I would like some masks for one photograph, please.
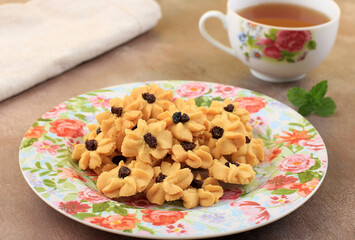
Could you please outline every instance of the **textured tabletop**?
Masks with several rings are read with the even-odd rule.
[[[251,76],[247,67],[235,58],[215,48],[202,38],[198,30],[198,20],[203,13],[209,10],[219,10],[225,12],[226,1],[206,0],[159,0],[164,16],[153,30],[129,42],[75,68],[0,103],[0,154],[1,158],[0,177],[1,186],[0,191],[0,239],[61,239],[65,240],[78,239],[133,239],[94,229],[74,221],[55,211],[44,202],[30,189],[22,175],[18,161],[18,149],[25,132],[39,116],[61,102],[88,91],[119,84],[130,82],[179,79],[208,81],[229,84],[263,93],[291,106],[286,96],[287,90],[292,87],[297,86],[309,89],[317,82],[327,79],[329,85],[327,94],[333,98],[338,107],[334,115],[330,117],[321,117],[313,115],[306,117],[320,133],[327,147],[329,158],[329,167],[323,184],[310,200],[291,214],[269,225],[244,233],[222,237],[227,239],[355,239],[355,190],[354,186],[355,154],[353,139],[355,135],[354,125],[355,109],[352,98],[355,94],[355,52],[354,48],[355,38],[354,18],[355,6],[354,0],[338,0],[342,13],[338,36],[333,49],[325,61],[302,80],[296,83],[276,84],[260,81]],[[227,43],[227,36],[219,21],[209,20],[206,25],[212,35]],[[0,0],[1,4],[11,0]]]

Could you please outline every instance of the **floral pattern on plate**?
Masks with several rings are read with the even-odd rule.
[[[95,122],[95,115],[109,108],[109,99],[117,96],[122,97],[145,83],[135,83],[111,87],[86,93],[60,104],[41,116],[27,131],[21,144],[19,156],[22,173],[30,186],[45,202],[68,217],[95,228],[120,234],[150,238],[172,238],[181,237],[190,238],[219,236],[246,231],[274,221],[290,213],[305,202],[321,184],[327,168],[327,155],[325,146],[320,136],[313,126],[303,117],[283,104],[267,96],[248,90],[226,85],[212,83],[180,81],[158,81],[157,84],[163,88],[173,90],[176,97],[188,98],[193,97],[199,106],[209,106],[213,100],[222,101],[226,98],[239,102],[240,107],[247,109],[251,114],[250,124],[254,127],[254,135],[265,142],[265,161],[253,169],[257,172],[255,179],[249,185],[228,187],[218,203],[206,208],[184,209],[180,200],[159,206],[151,203],[142,195],[112,200],[97,192],[96,185],[97,176],[92,172],[80,170],[77,164],[71,160],[71,153],[74,145],[80,143],[88,130],[86,124]]]

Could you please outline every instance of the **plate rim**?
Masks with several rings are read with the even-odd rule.
[[[37,192],[29,181],[22,169],[21,158],[20,154],[21,150],[20,148],[23,142],[26,138],[23,137],[20,144],[19,151],[19,164],[20,170],[26,182],[34,193],[43,201],[52,208],[58,212],[75,221],[90,227],[100,230],[115,234],[145,239],[201,239],[225,236],[245,232],[262,227],[277,221],[287,216],[299,208],[309,200],[318,190],[322,184],[326,176],[329,164],[328,152],[324,140],[318,131],[310,121],[289,106],[272,97],[253,90],[240,87],[234,85],[215,82],[209,82],[197,80],[183,80],[174,79],[170,80],[154,80],[134,82],[114,85],[84,92],[63,101],[52,107],[58,106],[60,104],[76,98],[87,93],[93,92],[97,90],[110,89],[117,87],[128,86],[134,84],[139,84],[166,83],[178,81],[182,83],[180,85],[187,83],[194,82],[216,85],[217,84],[228,86],[238,87],[240,90],[244,90],[259,94],[287,107],[288,110],[292,110],[293,114],[299,115],[301,117],[311,124],[315,131],[321,139],[324,147],[325,157],[325,167],[323,171],[323,175],[321,179],[314,189],[300,202],[286,211],[270,219],[260,223],[234,230],[229,230],[221,232],[196,235],[170,235],[146,235],[124,232],[119,230],[106,228],[89,222],[84,221],[71,215],[66,212],[61,210],[51,202],[42,196]],[[34,123],[38,121],[44,113],[40,117],[35,120]]]

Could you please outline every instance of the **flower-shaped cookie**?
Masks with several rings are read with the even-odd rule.
[[[252,128],[248,122],[250,120],[250,116],[249,112],[245,109],[241,108],[238,108],[238,102],[231,102],[230,99],[225,99],[225,101],[224,102],[212,101],[212,102],[209,108],[203,107],[201,108],[204,113],[209,121],[212,121],[217,115],[228,113],[230,113],[225,115],[227,115],[229,120],[232,121],[236,121],[236,118],[232,116],[234,116],[238,117],[238,121],[239,119],[244,125],[247,131],[251,133]]]
[[[149,164],[142,162],[133,161],[127,165],[122,161],[121,161],[118,166],[110,171],[100,174],[97,181],[97,187],[100,192],[104,193],[107,197],[111,198],[115,198],[127,196],[131,196],[137,193],[144,191],[150,182],[154,174],[154,170]]]
[[[232,122],[223,114],[215,116],[211,123],[211,130],[209,134],[210,136],[208,143],[208,146],[210,149],[213,157],[219,159],[223,155],[227,155],[231,154],[236,153],[241,146],[245,143],[245,136],[249,136],[242,122],[240,121],[234,121]]]
[[[123,141],[121,150],[123,155],[127,157],[136,157],[138,161],[142,161],[151,164],[157,159],[161,159],[165,157],[171,148],[173,139],[171,132],[165,130],[166,123],[161,121],[148,124],[143,120],[139,120],[137,126],[136,130],[126,130],[126,136]]]
[[[191,98],[186,101],[182,99],[175,99],[174,104],[169,107],[169,110],[162,113],[158,115],[157,119],[161,120],[165,122],[175,138],[181,141],[185,141],[192,142],[193,138],[201,135],[205,130],[209,131],[209,122],[206,118],[202,111],[195,104],[195,100]]]
[[[142,115],[141,108],[142,110],[142,104],[134,101],[132,97],[127,95],[122,99],[121,99],[117,97],[110,100],[111,109],[112,110],[103,112],[97,115],[96,119],[100,126],[102,122],[104,120],[106,120],[112,118],[121,118],[125,121],[130,121],[133,126],[138,122]]]
[[[146,194],[147,199],[151,202],[161,205],[166,201],[173,201],[181,198],[183,194],[183,190],[189,186],[193,179],[193,175],[190,169],[186,168],[181,169],[181,166],[179,162],[170,163],[166,161],[163,161],[160,167],[154,167],[155,174],[154,175],[153,181],[147,189]]]
[[[172,159],[177,162],[183,162],[187,164],[189,166],[193,168],[202,168],[206,169],[210,167],[213,163],[213,159],[207,146],[199,146],[198,143],[188,142],[183,141],[183,142],[175,144],[172,148]]]
[[[123,163],[127,164],[131,163],[134,159],[135,158],[127,158],[120,154],[114,153],[110,156],[103,156],[102,158],[102,162],[101,166],[94,169],[92,170],[98,175],[99,175],[103,172],[109,171],[117,167],[122,160],[123,162]]]
[[[220,160],[215,159],[213,164],[209,169],[209,176],[226,183],[239,184],[249,184],[253,179],[255,175],[255,173],[251,165],[243,163],[237,164],[239,163],[234,163],[227,161],[223,156]]]
[[[117,98],[110,99],[111,111],[106,111],[97,115],[96,118],[100,126],[99,130],[103,132],[104,136],[115,140],[117,148],[120,152],[121,148],[122,142],[125,136],[125,129],[131,129],[135,126],[142,115],[141,108],[141,104],[136,104],[130,96],[126,96],[123,99]]]
[[[81,144],[75,145],[74,150],[72,154],[72,160],[79,160],[79,166],[82,170],[86,170],[87,168],[94,169],[101,166],[102,162],[103,155],[109,155],[114,152],[115,147],[115,143],[112,139],[108,138],[104,138],[102,133],[100,133],[94,138],[91,137],[96,135],[96,132],[91,132],[85,140],[85,144]]]
[[[246,136],[246,142],[242,147],[241,146],[237,152],[231,155],[231,160],[232,162],[245,163],[249,164],[253,167],[257,165],[262,161],[264,160],[264,153],[263,149],[264,145],[261,139],[250,139]]]
[[[156,84],[151,84],[153,85],[140,87],[135,89],[131,92],[131,96],[134,100],[136,104],[141,104],[141,110],[143,114],[142,119],[147,120],[151,118],[155,118],[161,113],[169,109],[172,104],[173,96],[173,92],[170,90],[165,90],[161,88]]]
[[[205,207],[207,207],[213,204],[218,202],[219,198],[223,195],[223,189],[217,180],[213,178],[209,177],[204,180],[201,180],[201,176],[199,175],[191,181],[190,187],[184,190],[182,198],[184,207],[187,208],[193,208],[199,205]]]

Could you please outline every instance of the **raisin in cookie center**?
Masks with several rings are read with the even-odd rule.
[[[156,178],[156,183],[158,183],[163,182],[163,181],[167,176],[161,173],[159,173],[159,174]]]
[[[185,151],[192,150],[196,147],[196,144],[192,142],[184,142],[186,141],[180,143],[180,144],[184,149]]]
[[[124,178],[130,175],[131,171],[128,167],[123,166],[119,169],[118,176],[120,178]]]
[[[231,164],[233,164],[237,167],[239,167],[239,163],[235,162],[236,163],[231,162],[227,162],[226,161],[225,166],[230,167]]]
[[[111,109],[111,113],[118,115],[117,116],[117,117],[121,117],[123,109],[122,107],[116,107],[112,106]]]
[[[148,93],[143,93],[142,95],[143,99],[147,101],[147,102],[151,104],[155,102],[156,98],[155,98],[154,94],[150,94],[147,92]]]
[[[175,112],[172,117],[173,121],[175,124],[180,123],[178,122],[184,123],[188,122],[190,119],[190,117],[185,113],[182,114],[181,112]]]
[[[144,140],[148,145],[151,148],[157,148],[157,139],[150,133],[148,133],[144,135]]]
[[[233,112],[234,108],[234,105],[230,104],[228,104],[225,108],[224,106],[224,110],[228,112]]]
[[[176,124],[180,122],[181,121],[182,113],[180,112],[175,112],[172,117],[174,123]]]
[[[85,146],[87,150],[91,151],[95,151],[97,149],[98,145],[97,141],[94,139],[90,140],[86,140],[85,142]]]
[[[224,129],[220,127],[216,126],[214,127],[213,127],[211,131],[212,135],[212,136],[214,139],[218,139],[222,137],[224,132]]]
[[[195,178],[194,178],[191,183],[190,185],[194,188],[198,189],[202,188],[202,186],[204,182],[203,180],[198,180]]]

